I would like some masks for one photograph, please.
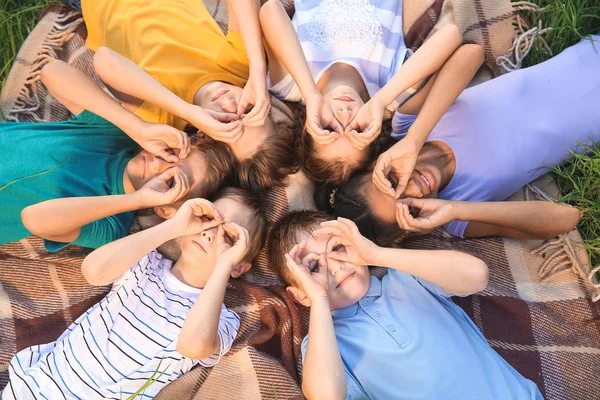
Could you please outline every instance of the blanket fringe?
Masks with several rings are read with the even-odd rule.
[[[586,265],[577,254],[576,245],[569,236],[569,233],[564,233],[557,238],[548,242],[531,252],[545,258],[538,272],[540,279],[544,279],[557,272],[570,269],[583,280],[590,289],[593,303],[600,300],[600,283],[596,278],[596,272],[600,270],[600,265],[593,269],[588,274]],[[530,192],[534,192],[538,197],[551,202],[558,201],[541,189],[529,183],[525,189],[525,197],[528,202],[531,198]]]
[[[524,59],[530,51],[536,41],[542,45],[551,56],[552,51],[543,37],[544,34],[553,28],[542,28],[541,21],[538,22],[538,26],[532,27],[523,17],[519,12],[527,11],[535,13],[539,13],[543,10],[537,5],[527,1],[520,1],[511,3],[515,12],[515,18],[513,24],[517,32],[517,36],[514,40],[512,45],[505,55],[499,56],[496,60],[497,65],[505,72],[513,71],[521,68]]]
[[[81,13],[77,11],[70,11],[56,18],[48,36],[41,45],[39,53],[32,63],[29,73],[25,80],[25,83],[15,102],[13,107],[8,113],[6,117],[7,121],[18,122],[18,118],[13,114],[30,114],[36,122],[42,122],[43,120],[35,114],[41,105],[38,93],[37,86],[39,83],[42,68],[49,62],[56,59],[58,54],[62,49],[65,43],[73,37],[75,31],[83,21]]]

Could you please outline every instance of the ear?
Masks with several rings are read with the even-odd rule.
[[[164,219],[169,219],[176,215],[177,208],[172,205],[162,205],[164,206],[160,206],[154,207],[154,212],[160,217]]]
[[[240,263],[232,270],[231,275],[232,278],[237,278],[244,274],[245,273],[250,269],[252,265],[249,261],[244,261]]]
[[[301,290],[293,286],[289,286],[285,289],[292,297],[297,303],[301,304],[306,307],[310,307],[310,302],[308,298],[305,293]]]

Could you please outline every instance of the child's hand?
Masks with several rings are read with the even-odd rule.
[[[216,247],[217,245],[217,260],[220,262],[227,262],[233,270],[238,264],[243,260],[248,248],[249,242],[249,235],[247,230],[243,227],[237,224],[231,222],[220,225],[217,232]]]
[[[194,198],[186,201],[179,209],[170,221],[171,226],[178,236],[190,235],[199,233],[224,223],[222,217],[214,205],[210,201],[199,198]]]
[[[159,206],[163,205],[172,204],[186,195],[189,190],[190,185],[187,177],[179,166],[174,166],[148,181],[144,186],[137,191],[139,197],[140,205],[144,208]]]
[[[252,109],[242,120],[244,126],[251,127],[263,126],[270,110],[270,98],[267,87],[266,80],[266,75],[264,74],[251,74],[249,79],[243,90],[241,98],[237,108],[237,116],[246,113],[247,106],[252,105]]]
[[[166,161],[175,163],[186,158],[190,150],[190,142],[187,134],[173,127],[167,125],[143,122],[138,133],[135,137],[137,142],[146,150],[152,154],[160,157]]]
[[[352,145],[359,150],[363,150],[378,137],[381,131],[385,107],[379,101],[375,96],[361,107],[353,120],[348,125],[345,130]]]
[[[379,247],[363,236],[359,231],[355,223],[350,220],[339,217],[337,220],[322,222],[321,228],[313,232],[314,236],[332,235],[328,241],[326,249],[329,257],[341,261],[350,262],[359,265],[376,265],[377,255]],[[344,249],[340,248],[344,245]]]
[[[340,136],[343,131],[343,129],[334,117],[332,111],[324,103],[322,95],[315,95],[315,96],[306,100],[306,128],[308,132],[317,144],[329,144],[336,140]],[[335,130],[331,131],[323,128],[327,126],[329,125]]]
[[[416,164],[421,147],[415,143],[405,138],[396,143],[393,147],[380,155],[373,170],[372,180],[376,188],[383,193],[391,196],[397,199],[406,189],[408,182]],[[389,177],[392,172],[398,180],[394,189]]]
[[[287,267],[296,283],[299,287],[306,295],[311,303],[317,298],[328,298],[328,272],[327,268],[315,268],[313,273],[310,268],[302,263],[300,256],[306,244],[306,240],[293,247],[289,253],[285,255]],[[323,259],[318,262],[324,263]],[[322,259],[326,256],[321,255]]]
[[[191,105],[188,113],[187,120],[197,128],[215,140],[227,143],[234,143],[240,138],[243,133],[243,125],[238,114],[217,112],[211,110],[207,110],[195,105]]]
[[[409,232],[423,234],[452,221],[456,219],[454,211],[453,202],[448,200],[416,198],[399,199],[396,205],[396,220],[400,228]],[[416,219],[410,214],[409,207],[420,209],[419,215]]]

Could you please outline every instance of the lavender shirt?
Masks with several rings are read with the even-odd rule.
[[[585,39],[544,63],[510,73],[465,90],[437,124],[429,136],[428,141],[442,141],[451,148],[456,158],[456,170],[450,182],[439,194],[440,199],[475,201],[497,201],[504,200],[524,185],[547,172],[549,166],[559,165],[570,158],[569,149],[579,153],[587,151],[577,143],[589,145],[594,141],[600,141],[600,36],[593,35],[594,46],[589,38]],[[394,138],[401,139],[416,116],[396,113],[393,120]],[[443,227],[452,235],[462,237],[468,221],[453,221]]]

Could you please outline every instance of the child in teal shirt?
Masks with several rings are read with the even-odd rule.
[[[126,235],[130,227],[135,209],[154,208],[159,217],[168,218],[174,215],[178,205],[188,198],[209,196],[232,170],[233,161],[226,147],[220,143],[204,143],[200,146],[191,146],[187,134],[169,126],[144,122],[109,96],[86,75],[66,63],[55,61],[43,68],[42,80],[52,94],[66,106],[76,117],[70,121],[46,123],[0,123],[0,147],[5,155],[0,171],[0,245],[19,240],[33,233],[43,237],[48,250],[55,251],[70,243],[95,248]]]

